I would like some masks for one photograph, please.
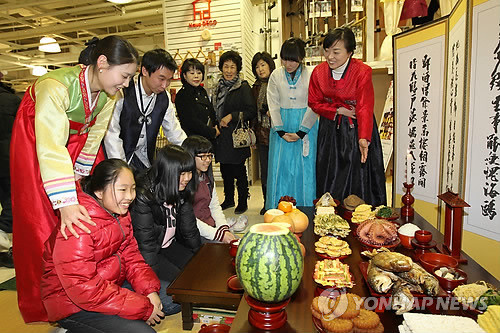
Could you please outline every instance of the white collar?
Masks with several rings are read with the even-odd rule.
[[[349,62],[349,59],[347,59],[345,63],[337,68],[336,69],[332,69],[332,73],[333,77],[335,80],[340,80],[338,79],[342,78],[342,77]]]

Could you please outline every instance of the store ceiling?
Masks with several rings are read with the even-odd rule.
[[[157,47],[164,47],[163,12],[162,8],[163,0],[134,0],[130,3],[123,5],[114,4],[105,0],[87,0],[83,1],[55,0],[0,0],[0,71],[5,74],[3,80],[10,82],[17,91],[24,91],[28,85],[37,78],[30,73],[31,66],[44,66],[50,70],[76,64],[80,52],[84,47],[85,42],[95,36],[102,37],[114,34],[127,38],[138,50],[140,54]],[[61,53],[46,53],[38,50],[40,39],[45,36],[55,38],[61,47]]]

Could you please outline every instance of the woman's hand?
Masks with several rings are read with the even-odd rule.
[[[341,106],[337,108],[337,112],[338,114],[346,116],[353,119],[356,119],[355,110],[355,108],[354,107],[348,108],[350,109]]]
[[[84,176],[81,175],[77,173],[75,173],[75,181],[77,182],[83,178]]]
[[[220,120],[220,126],[223,127],[228,127],[229,122],[232,120],[232,114],[229,114],[227,115]]]
[[[223,233],[225,234],[224,235],[222,241],[224,243],[228,243],[233,240],[237,238],[231,233],[232,232],[227,231]]]
[[[154,307],[153,311],[150,316],[146,322],[148,325],[153,326],[156,324],[161,322],[161,321],[165,316],[165,315],[162,311],[162,304],[160,299],[157,293],[155,292],[154,292],[147,295],[151,303]]]
[[[361,163],[365,163],[367,159],[368,154],[368,150],[369,142],[365,139],[359,139],[359,146],[361,154]]]
[[[96,225],[91,219],[85,207],[78,204],[58,208],[61,216],[61,233],[66,240],[68,237],[66,234],[66,227],[76,238],[80,238],[78,234],[73,228],[73,224],[77,226],[85,232],[90,234],[90,230],[81,222],[84,222],[94,226]]]
[[[300,139],[300,137],[295,133],[285,133],[282,138],[286,141],[289,142],[294,142]]]

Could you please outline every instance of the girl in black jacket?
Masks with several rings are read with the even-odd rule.
[[[174,145],[169,145],[158,151],[157,156],[151,167],[137,179],[136,199],[131,209],[131,213],[134,235],[139,245],[139,249],[145,260],[153,269],[162,281],[172,282],[177,276],[201,245],[201,240],[192,204],[193,198],[196,191],[196,169],[195,162],[192,156],[181,147]]]

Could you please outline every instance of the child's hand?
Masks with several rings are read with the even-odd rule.
[[[95,224],[91,219],[85,207],[81,205],[76,204],[59,208],[60,213],[61,217],[61,232],[64,238],[68,239],[66,232],[66,227],[76,238],[80,238],[79,237],[78,233],[74,230],[73,225],[74,224],[84,231],[90,234],[90,231],[82,222],[95,226]]]
[[[232,232],[227,231],[223,233],[225,234],[224,235],[222,241],[224,243],[228,243],[233,240],[237,238],[231,233]]]
[[[153,311],[146,323],[151,326],[161,322],[165,315],[162,311],[162,304],[160,299],[157,293],[155,292],[154,292],[147,295],[151,303],[154,307]]]

